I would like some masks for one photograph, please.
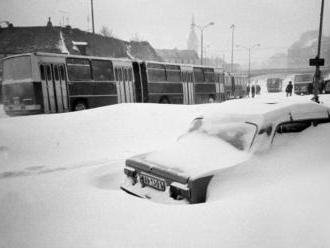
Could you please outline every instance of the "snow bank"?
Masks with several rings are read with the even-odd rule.
[[[119,190],[118,186],[122,175],[122,160],[128,156],[161,148],[172,142],[185,131],[192,119],[208,105],[192,106],[171,106],[147,104],[123,104],[114,106],[74,113],[0,119],[0,247],[57,247],[234,247],[330,247],[330,217],[328,210],[330,206],[330,172],[328,154],[330,126],[320,126],[316,129],[306,130],[306,136],[293,141],[290,145],[291,149],[280,147],[271,154],[262,154],[245,167],[234,167],[217,176],[219,180],[214,180],[211,189],[216,193],[209,196],[210,203],[196,205],[178,206],[159,204],[133,197]]]
[[[62,114],[28,116],[2,119],[0,123],[0,171],[29,168],[58,169],[70,166],[82,166],[86,164],[94,164],[100,162],[121,160],[141,152],[145,152],[162,147],[163,143],[173,141],[187,129],[196,111],[187,112],[187,107],[170,105],[168,106],[152,104],[120,104],[112,106],[87,111]]]

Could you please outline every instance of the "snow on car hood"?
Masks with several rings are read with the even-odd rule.
[[[192,178],[206,174],[212,174],[212,171],[221,169],[233,166],[247,160],[251,155],[247,152],[241,151],[226,142],[214,137],[211,137],[201,133],[191,133],[191,134],[184,136],[175,143],[162,150],[149,153],[143,156],[143,160],[148,163],[150,163],[158,168],[174,173],[188,176]]]

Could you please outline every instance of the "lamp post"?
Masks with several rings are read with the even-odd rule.
[[[249,47],[247,47],[240,45],[237,44],[236,47],[240,47],[245,49],[248,50],[249,61],[248,62],[248,74],[249,82],[250,84],[250,80],[251,64],[251,49],[253,49],[260,46],[259,42],[258,44],[255,44]]]
[[[203,33],[205,28],[206,30],[206,28],[215,24],[214,22],[211,22],[206,25],[202,26],[195,24],[193,25],[196,27],[201,31],[201,58],[200,62],[201,60],[201,65],[203,65]]]
[[[233,23],[230,27],[232,30],[232,41],[231,56],[231,74],[233,71],[233,66],[234,60],[233,56],[234,42],[234,32],[235,26]]]
[[[314,95],[313,100],[318,103],[320,103],[319,100],[319,87],[321,75],[320,67],[320,63],[317,63],[315,71],[313,86],[313,91]],[[324,0],[322,0],[321,5],[320,20],[319,27],[318,46],[316,59],[318,60],[320,59],[321,41],[322,37],[323,19],[324,4]]]
[[[94,19],[94,13],[93,0],[91,0],[91,9],[92,23],[92,28],[93,34],[95,34]]]

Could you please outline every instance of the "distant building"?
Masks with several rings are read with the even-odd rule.
[[[158,49],[156,50],[159,56],[165,61],[170,63],[189,64],[199,64],[200,60],[196,51],[192,50],[188,50],[170,49]]]
[[[187,48],[188,50],[192,50],[198,53],[199,43],[196,33],[195,28],[195,23],[194,16],[192,16],[192,20],[190,30],[189,37],[188,35]]]
[[[293,68],[305,68],[309,66],[309,59],[315,57],[317,53],[318,39],[318,31],[308,31],[301,35],[300,39],[291,46],[288,50],[288,67]],[[325,65],[330,67],[330,37],[326,36],[322,36],[321,53],[321,57],[325,59]]]
[[[14,54],[33,52],[42,52],[59,53],[84,55],[110,57],[131,58],[135,58],[149,60],[158,60],[160,59],[153,47],[147,42],[130,42],[110,37],[106,37],[101,35],[88,32],[69,26],[63,27],[53,26],[49,19],[47,26],[27,27],[20,27],[8,26],[10,27],[0,29],[0,56],[6,56]]]

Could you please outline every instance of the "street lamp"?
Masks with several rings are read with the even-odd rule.
[[[233,54],[234,40],[234,30],[236,26],[233,24],[229,27],[232,29],[232,41],[231,56],[231,74],[233,71],[233,60],[234,62]]]
[[[249,47],[247,47],[237,44],[236,47],[240,47],[245,49],[248,50],[249,61],[248,66],[248,72],[249,84],[250,82],[250,78],[251,62],[251,49],[253,49],[260,46],[259,42],[258,44],[255,44]]]
[[[94,18],[94,7],[93,0],[91,0],[91,9],[92,23],[92,29],[94,35],[95,33]]]
[[[201,65],[203,65],[203,33],[204,29],[215,24],[214,22],[211,22],[206,25],[202,26],[196,24],[192,24],[196,27],[201,31]]]

